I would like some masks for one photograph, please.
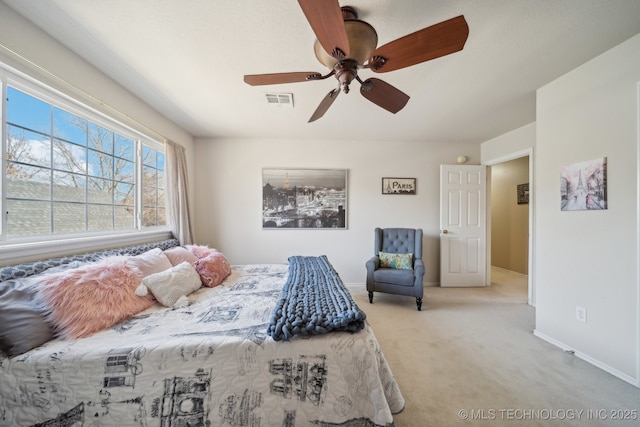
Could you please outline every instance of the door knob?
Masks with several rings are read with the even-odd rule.
[[[443,234],[448,234],[448,230],[444,229],[446,230],[443,230]]]

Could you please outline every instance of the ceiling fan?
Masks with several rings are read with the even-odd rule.
[[[357,11],[349,6],[340,7],[337,0],[297,0],[317,38],[314,48],[317,59],[331,71],[326,75],[316,72],[297,72],[245,75],[243,80],[251,86],[260,85],[281,84],[325,79],[334,75],[339,82],[338,87],[327,94],[308,121],[313,122],[323,116],[341,92],[349,93],[349,84],[355,79],[361,84],[360,91],[363,96],[370,101],[394,114],[401,110],[409,100],[409,96],[393,86],[377,78],[369,78],[363,81],[358,75],[358,70],[367,68],[378,73],[387,72],[404,68],[462,50],[467,40],[469,29],[466,21],[462,15],[439,23],[397,39],[377,48],[377,33],[371,25],[357,18]]]

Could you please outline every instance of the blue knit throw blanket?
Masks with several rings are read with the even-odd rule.
[[[356,304],[325,255],[317,257],[309,256],[293,256],[289,258],[289,272],[287,280],[283,287],[278,301],[272,312],[267,332],[275,341],[286,340],[295,337],[314,335],[335,331],[343,331],[356,332],[364,327],[366,315]]]

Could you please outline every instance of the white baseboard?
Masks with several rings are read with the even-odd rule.
[[[564,351],[571,352],[577,357],[587,362],[636,387],[640,388],[640,383],[637,378],[628,375],[588,355],[578,351],[557,340],[546,335],[534,329],[533,334],[537,337],[554,345],[560,348]]]

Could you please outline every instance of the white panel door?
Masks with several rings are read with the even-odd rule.
[[[487,286],[486,263],[486,167],[471,165],[441,165],[440,206],[440,240],[441,246],[440,285],[444,287],[460,287]]]

